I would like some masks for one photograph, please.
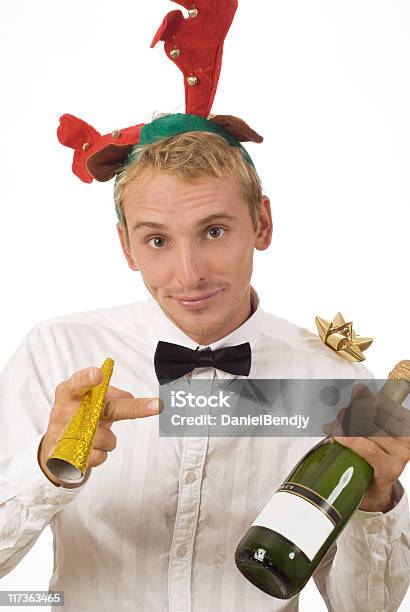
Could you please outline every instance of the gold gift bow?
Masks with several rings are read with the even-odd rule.
[[[357,361],[359,362],[366,359],[362,351],[366,350],[373,342],[373,338],[360,336],[355,333],[352,322],[346,322],[340,312],[338,312],[331,323],[318,316],[315,317],[315,320],[319,335],[324,344],[336,352],[342,357],[351,362]]]
[[[47,469],[64,483],[76,483],[81,481],[84,476],[96,433],[103,409],[105,396],[107,391],[113,370],[114,362],[111,358],[107,358],[101,367],[103,374],[103,379],[101,383],[84,394],[81,400],[80,405],[64,429],[47,459],[46,464]]]

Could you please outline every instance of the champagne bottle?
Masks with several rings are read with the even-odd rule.
[[[282,484],[274,493],[270,501],[263,509],[239,543],[235,553],[235,562],[240,572],[253,584],[263,591],[277,598],[289,599],[299,593],[360,504],[372,480],[373,469],[368,462],[349,448],[340,444],[329,436],[318,443],[301,459]],[[410,391],[410,361],[402,361],[396,366],[379,392],[401,405]]]

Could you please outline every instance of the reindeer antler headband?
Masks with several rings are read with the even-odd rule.
[[[152,48],[162,39],[166,54],[180,69],[184,77],[186,113],[163,116],[147,124],[140,124],[102,135],[89,124],[71,114],[65,114],[61,117],[57,135],[61,144],[74,149],[73,171],[83,182],[90,183],[95,179],[102,182],[109,180],[119,173],[139,146],[182,133],[200,130],[220,134],[232,145],[240,148],[249,163],[253,163],[248,153],[240,143],[250,141],[259,143],[264,140],[243,120],[231,115],[217,115],[208,119],[218,84],[221,67],[224,41],[231,25],[238,5],[237,0],[171,0],[188,9],[189,17],[185,18],[180,10],[172,11],[166,15],[151,44]]]

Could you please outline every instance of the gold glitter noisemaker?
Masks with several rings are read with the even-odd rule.
[[[103,374],[103,379],[101,383],[84,394],[81,401],[80,405],[63,431],[46,461],[47,469],[64,483],[79,483],[84,476],[98,426],[103,411],[104,401],[113,370],[114,362],[111,358],[107,358],[101,367]]]

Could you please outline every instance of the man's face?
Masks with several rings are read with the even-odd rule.
[[[269,200],[264,195],[261,205],[259,229],[255,232],[247,204],[240,194],[236,178],[227,170],[222,178],[204,177],[187,183],[167,173],[150,169],[129,184],[124,200],[124,210],[129,232],[129,244],[119,224],[117,226],[123,250],[130,268],[140,271],[145,285],[164,312],[181,330],[199,344],[210,344],[234,330],[250,316],[250,281],[252,273],[254,248],[264,251],[270,244],[272,227]]]

